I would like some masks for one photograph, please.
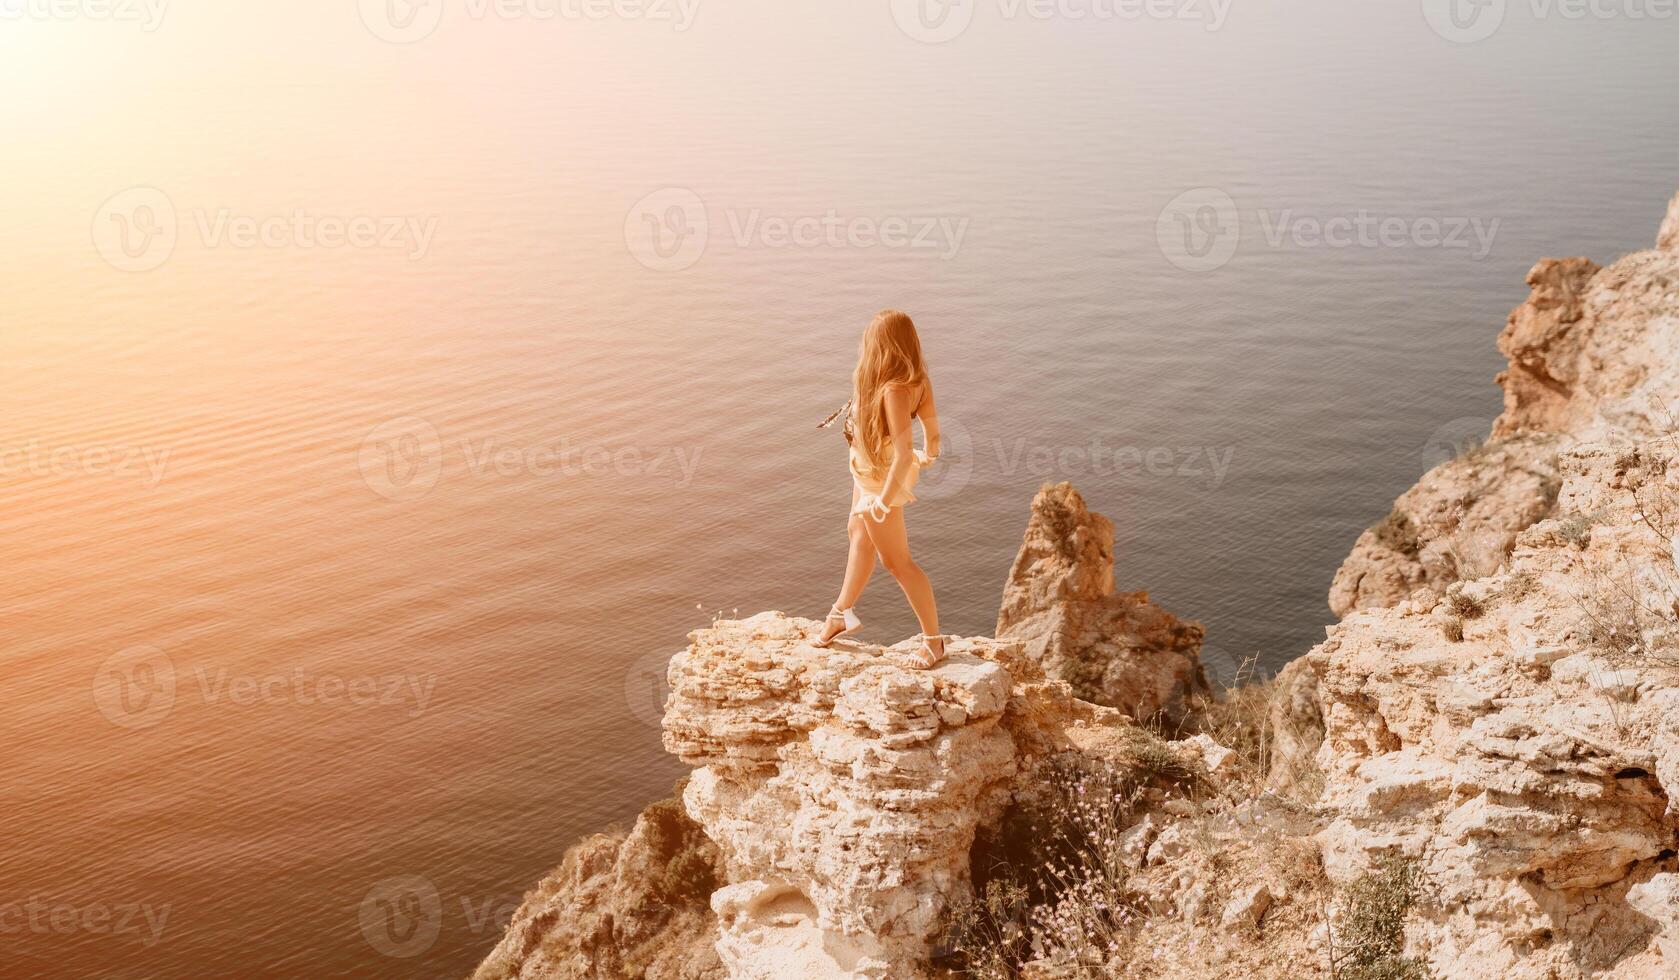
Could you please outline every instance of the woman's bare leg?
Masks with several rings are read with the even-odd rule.
[[[904,515],[904,507],[892,508],[884,522],[865,520],[865,527],[882,564],[898,582],[917,617],[923,633],[930,637],[939,636],[939,621],[932,587],[926,574],[911,556]]]
[[[860,598],[877,562],[876,550],[864,525],[866,518],[860,515],[852,515],[848,521],[848,552],[845,575],[835,608],[843,610],[852,608]],[[837,620],[830,620],[825,626],[821,641],[826,642],[843,629]],[[860,494],[854,483],[852,493],[852,507],[856,505]]]
[[[866,519],[860,515],[853,515],[848,522],[849,548],[845,575],[836,605],[840,609],[851,609],[860,598],[877,563],[877,552],[864,526]]]

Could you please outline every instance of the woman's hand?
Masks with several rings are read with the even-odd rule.
[[[929,455],[925,450],[916,450],[914,454],[917,463],[920,468],[925,468],[930,466],[939,459],[937,455]]]
[[[851,513],[855,515],[861,514],[878,523],[884,522],[889,514],[890,509],[879,495],[865,493],[860,496]]]

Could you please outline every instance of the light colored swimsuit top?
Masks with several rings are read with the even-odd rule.
[[[872,473],[853,440],[849,440],[848,465],[855,484],[866,494],[882,495],[884,488],[884,482],[893,458],[888,458],[879,473]],[[894,504],[900,506],[916,501],[912,490],[919,478],[919,467],[910,467],[902,489],[903,499]],[[911,415],[912,420],[919,417],[921,405],[925,400],[925,386],[922,387],[922,395]],[[852,423],[848,415],[846,422],[847,435],[851,435]]]

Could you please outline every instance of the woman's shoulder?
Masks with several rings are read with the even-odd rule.
[[[915,394],[921,394],[931,390],[930,376],[924,374],[918,378],[912,379],[886,381],[883,386],[888,390],[897,390]]]
[[[933,407],[933,390],[930,375],[923,375],[919,381],[911,383],[910,388],[913,400],[912,404],[913,414],[919,414]]]
[[[886,398],[908,404],[912,412],[918,411],[922,405],[929,403],[931,398],[931,380],[925,375],[918,380],[889,381],[883,387],[883,394]]]

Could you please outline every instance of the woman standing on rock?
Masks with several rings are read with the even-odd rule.
[[[853,484],[851,513],[848,523],[849,549],[843,586],[815,646],[825,647],[862,626],[853,608],[872,574],[877,558],[900,585],[921,625],[920,647],[911,657],[915,666],[927,670],[944,659],[944,637],[939,631],[936,604],[928,576],[910,555],[903,506],[915,500],[912,491],[921,469],[938,459],[940,436],[932,388],[924,364],[918,335],[910,316],[894,309],[878,313],[863,335],[854,376],[853,399],[821,425],[825,427],[843,415]],[[912,422],[920,418],[927,448],[913,450]]]

